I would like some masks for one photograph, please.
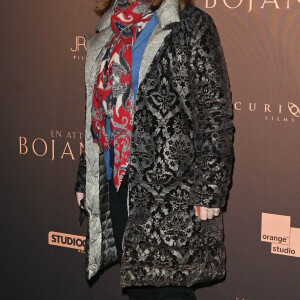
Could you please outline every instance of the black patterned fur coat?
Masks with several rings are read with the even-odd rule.
[[[123,240],[123,256],[121,261],[120,278],[120,287],[151,285],[158,286],[173,285],[190,287],[197,283],[208,282],[225,277],[225,258],[223,212],[218,216],[203,221],[195,215],[194,204],[209,207],[225,207],[231,178],[234,158],[233,145],[234,126],[232,120],[233,113],[230,84],[223,52],[217,29],[211,16],[202,10],[191,5],[180,11],[178,0],[165,0],[158,10],[158,24],[148,42],[141,65],[131,148],[128,200],[128,219]],[[117,262],[117,254],[113,234],[108,201],[108,186],[103,152],[98,154],[90,132],[90,116],[93,86],[98,65],[101,60],[102,50],[112,33],[109,23],[110,10],[98,21],[96,34],[86,36],[87,55],[85,66],[86,100],[85,133],[85,146],[80,159],[75,187],[75,191],[85,192],[86,201],[85,208],[89,220],[86,244],[86,261],[85,268],[87,279],[91,279],[98,271]]]

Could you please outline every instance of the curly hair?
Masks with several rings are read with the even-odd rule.
[[[114,1],[115,0],[95,0],[96,2],[96,4],[94,10],[99,16],[101,16],[107,11]],[[158,8],[162,3],[165,0],[149,0],[152,4],[152,8],[153,10]],[[185,6],[189,4],[193,4],[193,0],[180,0],[180,5],[181,9],[184,9]]]

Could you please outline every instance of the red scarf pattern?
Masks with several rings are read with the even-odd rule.
[[[116,0],[114,4],[113,11],[111,18],[111,27],[114,33],[113,37],[105,46],[105,54],[100,66],[93,94],[92,113],[91,120],[92,118],[91,130],[93,138],[93,142],[98,144],[101,152],[106,151],[111,148],[109,144],[114,145],[114,167],[113,172],[115,189],[118,191],[129,164],[130,148],[133,124],[133,118],[135,109],[134,102],[134,96],[132,83],[131,58],[132,47],[136,39],[138,33],[142,30],[153,14],[148,0],[134,0],[132,4],[127,0]],[[105,128],[105,119],[107,115],[111,118],[110,126],[111,134],[109,143],[107,134]]]

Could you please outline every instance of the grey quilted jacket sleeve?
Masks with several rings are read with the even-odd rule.
[[[195,108],[193,111],[195,159],[194,180],[193,186],[190,195],[190,204],[199,205],[212,208],[225,206],[228,189],[231,180],[234,157],[233,140],[233,134],[235,127],[232,120],[233,113],[232,102],[232,96],[228,74],[222,47],[216,26],[211,16],[207,14],[203,14],[194,24],[194,33],[191,39],[190,74],[192,90]]]
[[[79,162],[77,172],[76,179],[74,187],[75,193],[76,195],[76,192],[80,192],[85,193],[86,187],[86,162],[85,143],[85,132],[83,135],[84,146],[81,154],[79,158]],[[84,112],[84,122],[86,119],[86,107],[85,105]],[[86,93],[86,89],[85,91],[85,100],[87,96]],[[84,129],[85,127],[85,122],[83,127]]]
[[[86,165],[85,150],[83,150],[81,154],[79,159],[79,163],[77,173],[75,185],[74,187],[75,193],[76,195],[76,192],[80,192],[85,193],[86,181]]]

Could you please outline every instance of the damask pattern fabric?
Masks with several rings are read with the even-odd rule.
[[[232,97],[229,78],[219,35],[215,24],[211,18],[206,16],[200,24],[201,30],[195,30],[192,37],[190,63],[189,61],[190,75],[193,81],[192,85],[191,94],[195,101],[195,105],[192,114],[194,133],[195,159],[193,185],[190,192],[190,204],[199,205],[209,207],[225,207],[228,190],[231,181],[234,156],[233,137],[235,127],[232,121],[233,112]]]
[[[203,221],[195,215],[194,205],[213,207],[225,206],[234,158],[232,142],[234,129],[232,119],[232,107],[230,85],[224,56],[217,30],[212,18],[202,10],[190,5],[180,12],[180,22],[174,22],[166,26],[165,30],[170,30],[139,87],[137,97],[133,126],[128,189],[128,207],[129,215],[124,234],[123,249],[120,272],[121,276],[120,287],[149,285],[160,286],[192,286],[197,283],[208,282],[222,278],[226,275],[223,218],[222,210],[218,216]],[[102,264],[114,263],[115,259],[103,256]],[[165,0],[173,9],[177,0]]]
[[[181,15],[182,22],[172,26],[172,32],[165,42],[159,57],[155,58],[144,80],[144,90],[140,89],[135,114],[131,155],[131,166],[129,184],[129,221],[125,230],[124,253],[121,263],[121,287],[135,285],[140,286],[150,284],[156,286],[166,285],[191,286],[195,283],[223,278],[225,274],[225,250],[223,242],[223,214],[203,222],[196,217],[193,205],[212,207],[224,206],[233,158],[232,143],[233,124],[230,119],[232,111],[229,80],[219,38],[212,18],[189,6]]]

